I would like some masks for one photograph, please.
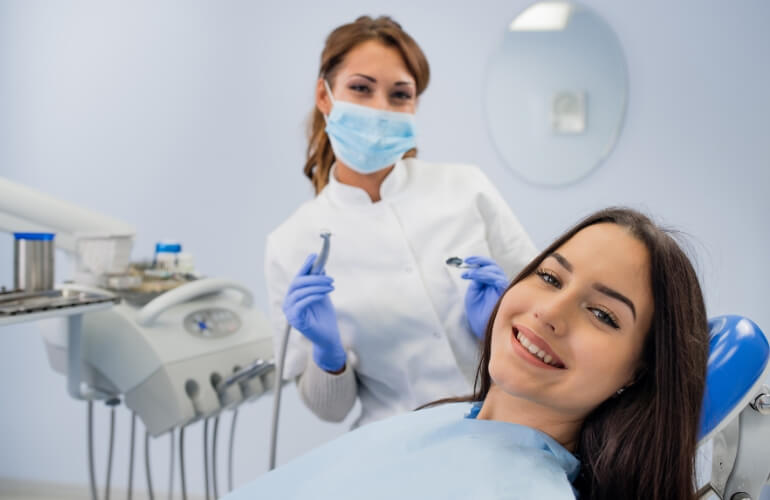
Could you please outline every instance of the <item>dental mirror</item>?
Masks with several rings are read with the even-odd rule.
[[[465,268],[470,269],[479,267],[478,265],[466,264],[462,258],[455,256],[453,256],[448,258],[445,262],[446,265],[457,268]]]
[[[448,258],[445,263],[450,266],[459,268],[463,263],[463,260],[458,257],[454,256]]]

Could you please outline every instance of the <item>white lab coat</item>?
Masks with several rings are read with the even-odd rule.
[[[316,198],[304,203],[267,238],[265,269],[276,354],[287,323],[281,308],[289,284],[309,253],[320,251],[322,229],[333,233],[325,274],[334,278],[335,289],[330,296],[336,311],[342,340],[355,370],[362,410],[358,425],[406,411],[439,398],[471,394],[480,345],[471,332],[464,312],[464,296],[469,282],[460,277],[462,270],[446,266],[447,257],[490,256],[512,277],[536,255],[534,245],[497,190],[477,167],[468,165],[433,164],[414,159],[399,160],[380,188],[381,201],[373,204],[363,189],[339,183],[331,173],[329,183]],[[312,350],[310,342],[297,331],[291,331],[283,378],[290,379],[302,374]]]

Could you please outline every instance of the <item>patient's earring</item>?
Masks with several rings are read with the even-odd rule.
[[[626,387],[624,386],[620,388],[616,391],[616,396],[620,396],[626,389]]]

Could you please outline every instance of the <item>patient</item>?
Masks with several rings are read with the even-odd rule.
[[[495,308],[486,330],[474,394],[362,427],[316,449],[236,491],[229,498],[299,498],[358,499],[365,498],[552,499],[570,498],[593,499],[694,499],[693,468],[700,409],[704,389],[708,347],[707,319],[701,291],[692,265],[673,239],[644,216],[629,209],[608,209],[589,216],[550,245],[515,278]]]

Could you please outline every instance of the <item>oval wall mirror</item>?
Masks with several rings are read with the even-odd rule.
[[[611,152],[621,131],[627,103],[628,81],[625,59],[620,43],[610,26],[588,7],[571,2],[549,1],[535,3],[516,16],[507,27],[501,45],[492,56],[487,70],[484,95],[487,126],[495,146],[506,165],[522,178],[534,184],[555,186],[573,183],[584,177],[600,164]]]

